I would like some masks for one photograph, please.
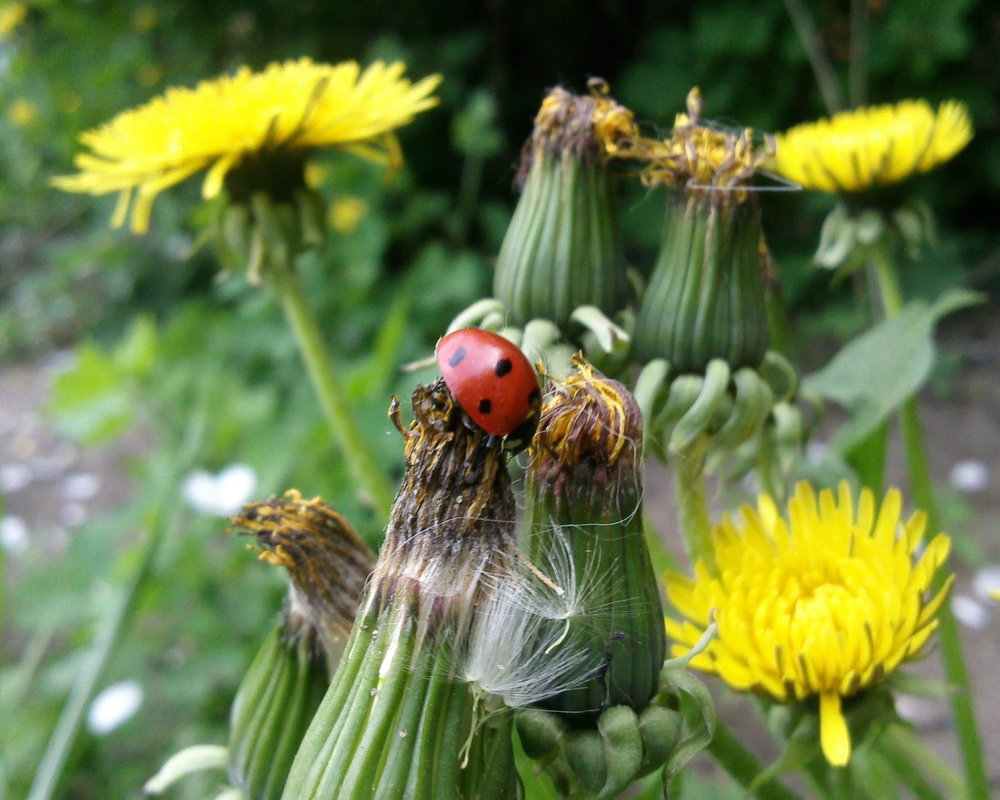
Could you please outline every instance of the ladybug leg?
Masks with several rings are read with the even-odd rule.
[[[403,427],[400,415],[400,401],[396,395],[392,395],[390,405],[388,411],[388,417],[395,427],[405,438],[408,434],[406,429]]]

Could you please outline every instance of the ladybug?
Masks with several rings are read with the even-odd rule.
[[[495,436],[504,437],[504,448],[511,450],[523,449],[531,438],[537,424],[541,393],[537,376],[527,359],[518,347],[500,335],[479,328],[467,328],[448,334],[439,340],[435,349],[436,360],[446,384],[459,405],[479,428]]]

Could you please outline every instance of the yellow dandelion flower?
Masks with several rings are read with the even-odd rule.
[[[772,165],[776,172],[812,190],[842,193],[860,192],[898,182],[916,174],[925,172],[953,157],[969,143],[973,133],[967,106],[954,100],[943,102],[936,111],[925,100],[905,100],[894,105],[880,105],[839,113],[830,118],[796,126],[776,137],[776,154]]]
[[[22,2],[0,3],[0,41],[4,41],[10,38],[16,30],[27,17],[28,9],[26,4]]]
[[[353,195],[343,195],[334,200],[329,209],[328,215],[330,226],[340,234],[345,236],[354,232],[368,211],[368,206],[364,199]]]
[[[26,127],[35,122],[38,117],[38,107],[32,102],[22,98],[18,98],[11,103],[7,110],[7,115],[12,124],[18,127]]]
[[[335,65],[320,64],[304,59],[272,64],[259,73],[244,67],[233,74],[202,82],[194,89],[172,88],[143,106],[124,112],[102,126],[81,135],[80,142],[92,152],[77,155],[78,174],[53,179],[56,186],[67,191],[96,194],[121,193],[112,224],[120,227],[132,206],[132,229],[140,233],[147,230],[152,203],[159,192],[202,170],[207,171],[202,187],[203,198],[217,197],[227,179],[244,167],[250,181],[280,172],[275,165],[291,165],[301,179],[301,166],[311,149],[336,146],[381,162],[398,161],[398,147],[391,132],[438,102],[431,94],[440,82],[440,75],[431,76],[414,83],[403,77],[405,65],[376,62],[363,71],[353,60]]]
[[[743,506],[738,523],[728,516],[713,530],[714,570],[698,561],[694,578],[673,573],[667,576],[668,597],[685,619],[667,621],[667,633],[675,640],[674,653],[683,654],[703,633],[714,608],[719,635],[691,665],[716,674],[734,689],[758,692],[779,702],[795,702],[818,696],[822,753],[832,765],[843,766],[850,757],[850,737],[841,701],[879,682],[905,661],[917,657],[937,625],[936,615],[955,576],[951,576],[933,597],[929,592],[937,571],[947,558],[950,540],[939,533],[918,554],[927,519],[922,511],[901,522],[901,495],[896,489],[888,492],[879,510],[870,491],[863,491],[855,507],[848,484],[842,483],[837,494],[825,489],[817,497],[809,483],[798,483],[784,518],[768,495],[759,496],[757,507]]]

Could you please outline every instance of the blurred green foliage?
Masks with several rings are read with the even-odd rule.
[[[405,59],[412,77],[442,72],[441,105],[400,132],[408,166],[389,180],[379,168],[337,153],[322,157],[323,191],[332,207],[346,198],[364,213],[300,266],[329,341],[341,357],[364,431],[389,469],[400,470],[400,443],[383,414],[391,393],[404,397],[428,373],[400,374],[397,365],[425,357],[453,314],[490,290],[491,265],[513,207],[512,170],[544,89],[559,82],[581,90],[588,76],[600,75],[650,130],[668,127],[691,85],[702,86],[708,117],[775,130],[825,113],[805,54],[780,0],[610,3],[467,3],[454,0],[347,3],[166,0],[143,4],[118,0],[33,0],[22,23],[0,39],[0,360],[27,357],[52,347],[76,346],[76,365],[56,382],[52,411],[66,432],[86,443],[106,442],[135,429],[149,437],[148,456],[137,466],[135,499],[115,514],[84,525],[57,560],[38,546],[4,567],[0,677],[0,797],[23,797],[113,582],[127,572],[138,535],[154,516],[178,443],[197,427],[198,440],[183,469],[217,469],[241,461],[255,468],[260,496],[294,486],[332,501],[375,543],[379,532],[347,481],[276,305],[237,274],[219,276],[212,255],[191,237],[205,217],[194,180],[159,196],[149,234],[140,238],[107,227],[114,199],[61,194],[46,184],[51,175],[70,173],[77,134],[173,85],[189,85],[227,69],[305,55],[321,60]],[[74,751],[62,797],[133,797],[167,754],[189,743],[222,740],[231,694],[279,602],[282,580],[223,534],[223,521],[185,509],[177,495],[168,498],[176,536],[166,542],[131,626],[102,684],[136,678],[147,694],[140,716],[104,737],[85,734]],[[911,293],[939,294],[946,286],[996,284],[998,263],[994,203],[999,187],[1000,10],[985,0],[928,4],[920,0],[869,3],[868,101],[959,98],[970,106],[978,136],[956,161],[920,182],[919,192],[938,212],[943,248],[925,255],[906,276]],[[830,291],[830,276],[809,264],[820,222],[832,198],[777,193],[765,199],[765,225],[781,271],[785,300],[818,333],[848,333],[866,324],[848,303],[850,285]],[[622,223],[634,265],[649,265],[659,239],[663,203],[635,186],[622,207]],[[809,3],[836,69],[846,74],[849,3]]]

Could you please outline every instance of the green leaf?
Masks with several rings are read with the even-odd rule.
[[[840,454],[850,449],[885,421],[894,410],[916,393],[928,378],[934,359],[933,329],[937,321],[951,312],[982,301],[982,295],[956,288],[944,294],[933,305],[919,300],[908,303],[897,317],[881,322],[849,343],[821,370],[805,378],[802,385],[806,390],[839,404],[849,411],[850,419],[833,437],[830,446]]]
[[[122,384],[120,373],[113,360],[92,343],[87,342],[78,349],[76,365],[55,380],[53,390],[53,400],[50,409],[56,416],[61,428],[72,437],[90,443],[106,440],[123,430],[130,423],[132,406],[128,392]]]
[[[149,315],[142,315],[135,319],[123,339],[116,347],[113,354],[113,363],[121,372],[137,376],[146,375],[152,369],[157,349],[157,332],[154,320]]]

